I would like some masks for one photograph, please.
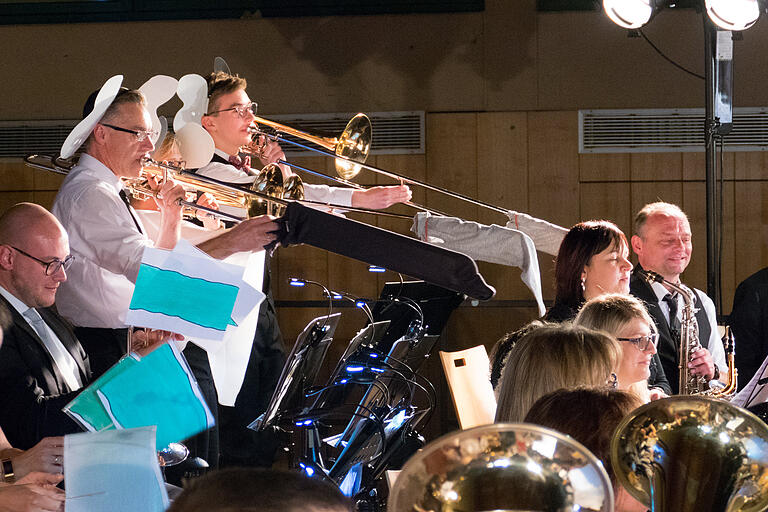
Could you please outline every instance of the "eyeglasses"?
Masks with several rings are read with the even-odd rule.
[[[234,111],[241,117],[245,117],[249,113],[255,116],[257,112],[257,106],[258,106],[256,102],[252,102],[247,104],[241,105],[237,105],[226,109],[218,110],[205,115],[210,116],[223,112]]]
[[[57,273],[62,268],[66,271],[74,260],[74,256],[69,255],[63,260],[55,258],[48,262],[33,256],[22,250],[12,246],[9,247],[41,264],[45,267],[45,275],[49,276]]]
[[[652,330],[649,335],[642,336],[634,338],[615,338],[620,341],[624,341],[632,343],[641,351],[645,351],[651,343],[654,347],[658,345],[657,344],[659,339],[659,333]]]
[[[107,127],[117,131],[133,134],[136,138],[137,142],[143,142],[146,138],[150,137],[150,140],[155,140],[159,135],[159,130],[151,130],[147,131],[143,130],[134,130],[121,127],[105,123],[98,123]]]

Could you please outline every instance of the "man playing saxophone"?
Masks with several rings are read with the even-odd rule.
[[[655,272],[671,283],[681,284],[680,276],[689,264],[692,251],[692,236],[687,216],[678,206],[668,203],[658,202],[645,205],[636,215],[634,225],[635,234],[631,237],[631,244],[639,262],[630,280],[630,292],[644,301],[659,330],[660,338],[657,350],[674,395],[683,391],[678,389],[679,374],[678,363],[682,313],[684,302],[680,294],[660,283],[648,284],[638,273],[641,269]],[[727,367],[723,345],[718,334],[716,313],[713,301],[700,290],[693,288],[696,327],[701,347],[691,351],[688,367],[691,374],[703,377],[708,380],[716,380],[727,375]]]

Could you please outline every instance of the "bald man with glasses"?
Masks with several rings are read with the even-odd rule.
[[[56,218],[42,207],[29,203],[21,203],[8,210],[0,219],[0,302],[10,311],[12,323],[4,330],[4,341],[0,347],[0,425],[13,446],[17,448],[28,449],[47,436],[55,436],[81,431],[77,424],[60,410],[92,379],[88,356],[66,321],[52,308],[59,285],[67,279],[66,270],[74,260],[70,254],[67,234]]]

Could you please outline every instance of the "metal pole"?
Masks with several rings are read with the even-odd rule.
[[[719,238],[719,226],[717,220],[717,202],[715,166],[716,159],[715,134],[718,122],[714,114],[715,106],[715,59],[717,30],[705,12],[702,14],[704,26],[705,44],[705,164],[706,200],[707,256],[707,295],[713,299],[717,313],[721,315],[720,272],[719,257],[717,249]]]

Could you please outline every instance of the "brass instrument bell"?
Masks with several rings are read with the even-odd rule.
[[[677,396],[651,402],[635,410],[618,426],[611,443],[612,466],[619,482],[633,497],[655,512],[758,512],[768,509],[768,426],[754,415],[725,401],[697,396]]]
[[[391,512],[426,512],[535,511],[559,512],[590,511],[612,512],[614,504],[611,483],[601,463],[582,445],[571,438],[547,428],[523,423],[499,423],[448,434],[431,443],[411,458],[402,469],[390,493],[387,510]]]

